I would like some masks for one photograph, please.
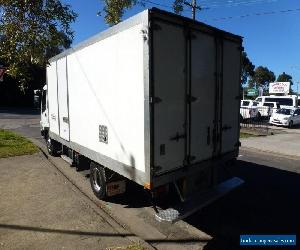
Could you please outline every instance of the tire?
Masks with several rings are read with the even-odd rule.
[[[262,113],[258,112],[256,118],[259,122],[261,119],[261,114]]]
[[[244,120],[242,115],[240,115],[240,123],[243,123]]]
[[[94,162],[91,162],[90,165],[90,182],[93,192],[97,198],[102,200],[103,199],[106,197],[106,184],[105,171],[104,167],[100,166],[100,165]]]
[[[59,156],[60,154],[59,144],[54,140],[52,139],[48,136],[46,139],[46,144],[48,152],[51,156]]]
[[[290,121],[288,127],[291,128],[293,127],[293,121]]]

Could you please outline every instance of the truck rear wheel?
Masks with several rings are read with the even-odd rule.
[[[91,162],[90,165],[90,179],[91,187],[93,191],[97,198],[102,199],[104,199],[106,196],[106,184],[105,171],[104,167],[103,167],[98,164],[94,162]]]

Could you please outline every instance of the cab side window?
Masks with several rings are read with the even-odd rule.
[[[300,115],[300,109],[299,109],[295,111],[294,114],[295,115],[297,116]]]
[[[43,90],[42,95],[42,111],[43,113],[46,109],[46,93],[47,95],[46,90]]]

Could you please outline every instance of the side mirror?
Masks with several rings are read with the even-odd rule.
[[[33,100],[34,108],[39,109],[41,100],[42,92],[41,90],[34,90],[34,94],[33,98],[34,98]]]

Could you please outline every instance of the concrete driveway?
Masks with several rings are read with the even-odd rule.
[[[274,154],[284,155],[292,157],[298,157],[300,160],[300,129],[286,129],[280,133],[268,136],[251,137],[246,139],[241,140],[242,147],[250,148],[255,149],[260,151],[271,152],[276,153]]]

